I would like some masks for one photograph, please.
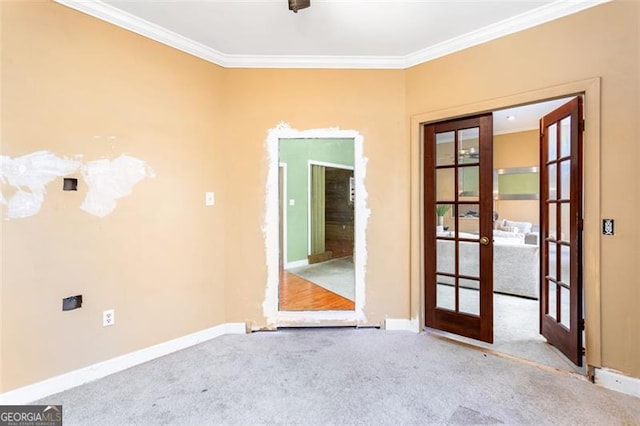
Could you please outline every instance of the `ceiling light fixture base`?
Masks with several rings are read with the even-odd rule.
[[[291,10],[295,13],[297,13],[299,9],[304,9],[310,7],[310,0],[288,0],[289,10]]]

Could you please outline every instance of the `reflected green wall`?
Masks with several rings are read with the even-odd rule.
[[[279,162],[287,164],[287,182],[285,203],[287,211],[287,263],[307,259],[308,249],[308,160],[319,161],[353,167],[354,163],[354,146],[353,139],[280,139]],[[289,200],[294,200],[296,205],[289,205]]]

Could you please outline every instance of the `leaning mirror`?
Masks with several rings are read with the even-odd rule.
[[[353,179],[354,175],[354,139],[280,139],[279,145],[280,227],[281,266],[279,300],[279,310],[355,310],[354,238],[355,194]]]

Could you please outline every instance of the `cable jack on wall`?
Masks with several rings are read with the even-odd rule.
[[[289,10],[291,10],[295,13],[299,12],[298,11],[298,10],[310,7],[310,0],[288,0]]]

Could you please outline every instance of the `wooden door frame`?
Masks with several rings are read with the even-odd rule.
[[[578,95],[584,95],[584,107],[585,131],[583,136],[584,152],[584,187],[583,277],[586,335],[585,342],[587,367],[602,367],[601,331],[600,228],[600,124],[601,82],[600,77],[584,80],[483,101],[418,114],[411,116],[410,132],[411,136],[411,160],[410,171],[411,189],[410,230],[410,317],[416,330],[421,330],[425,317],[424,290],[424,274],[422,259],[424,251],[423,230],[423,199],[422,128],[423,124],[494,111],[510,107]]]

